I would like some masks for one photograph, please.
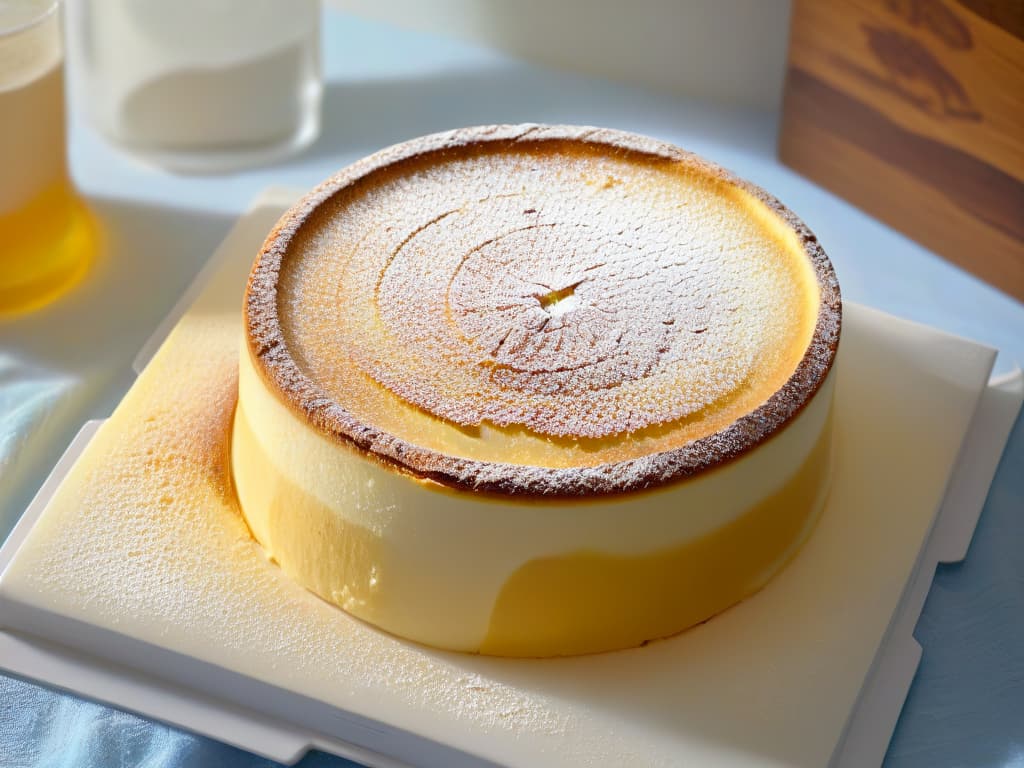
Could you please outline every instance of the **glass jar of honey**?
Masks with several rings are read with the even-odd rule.
[[[85,275],[95,250],[96,230],[91,216],[72,185],[67,171],[65,129],[63,59],[60,25],[60,4],[55,0],[0,0],[0,209],[0,315],[24,312],[48,303],[74,286]]]

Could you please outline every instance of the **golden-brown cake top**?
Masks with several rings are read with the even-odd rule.
[[[245,306],[249,347],[259,371],[284,400],[319,429],[412,473],[457,486],[514,494],[572,495],[633,490],[657,485],[738,456],[783,426],[811,398],[831,366],[839,336],[840,297],[832,268],[811,232],[767,193],[676,147],[622,132],[572,127],[494,126],[435,135],[384,150],[345,169],[290,210],[267,240],[252,273]]]

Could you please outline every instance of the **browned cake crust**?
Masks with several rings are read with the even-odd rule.
[[[633,134],[605,129],[565,126],[519,125],[468,128],[419,138],[387,149],[356,162],[316,188],[282,217],[263,245],[250,276],[244,304],[244,322],[250,354],[262,378],[298,415],[326,435],[355,447],[390,467],[458,489],[521,497],[567,498],[624,493],[649,489],[693,475],[743,455],[790,422],[813,397],[833,365],[840,335],[842,298],[832,265],[812,232],[793,213],[765,191],[696,156],[671,145]],[[811,343],[792,376],[764,404],[718,432],[672,449],[625,461],[589,467],[560,468],[532,467],[456,457],[411,444],[355,417],[300,369],[287,345],[278,313],[278,280],[291,243],[319,206],[372,174],[401,163],[485,146],[493,151],[547,143],[571,143],[611,154],[674,162],[744,190],[770,207],[795,231],[816,274],[820,290],[820,305]],[[458,413],[444,416],[459,423]],[[577,428],[571,433],[587,435]]]

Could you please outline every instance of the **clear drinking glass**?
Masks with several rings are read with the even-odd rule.
[[[63,59],[60,8],[58,0],[0,0],[0,315],[23,311],[45,304],[70,288],[85,272],[94,252],[95,232],[91,218],[70,182],[66,166]]]
[[[100,131],[114,142],[162,167],[185,172],[216,172],[260,164],[295,152],[312,142],[319,133],[322,84],[319,48],[320,0],[80,0],[69,7],[69,58],[82,78],[83,105]]]

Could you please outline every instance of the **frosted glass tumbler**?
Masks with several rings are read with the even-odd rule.
[[[294,153],[311,143],[319,133],[322,84],[319,47],[320,0],[79,0],[69,5],[68,32],[70,62],[82,79],[80,86],[83,105],[98,129],[113,142],[158,165],[181,172],[217,172],[264,163]]]

